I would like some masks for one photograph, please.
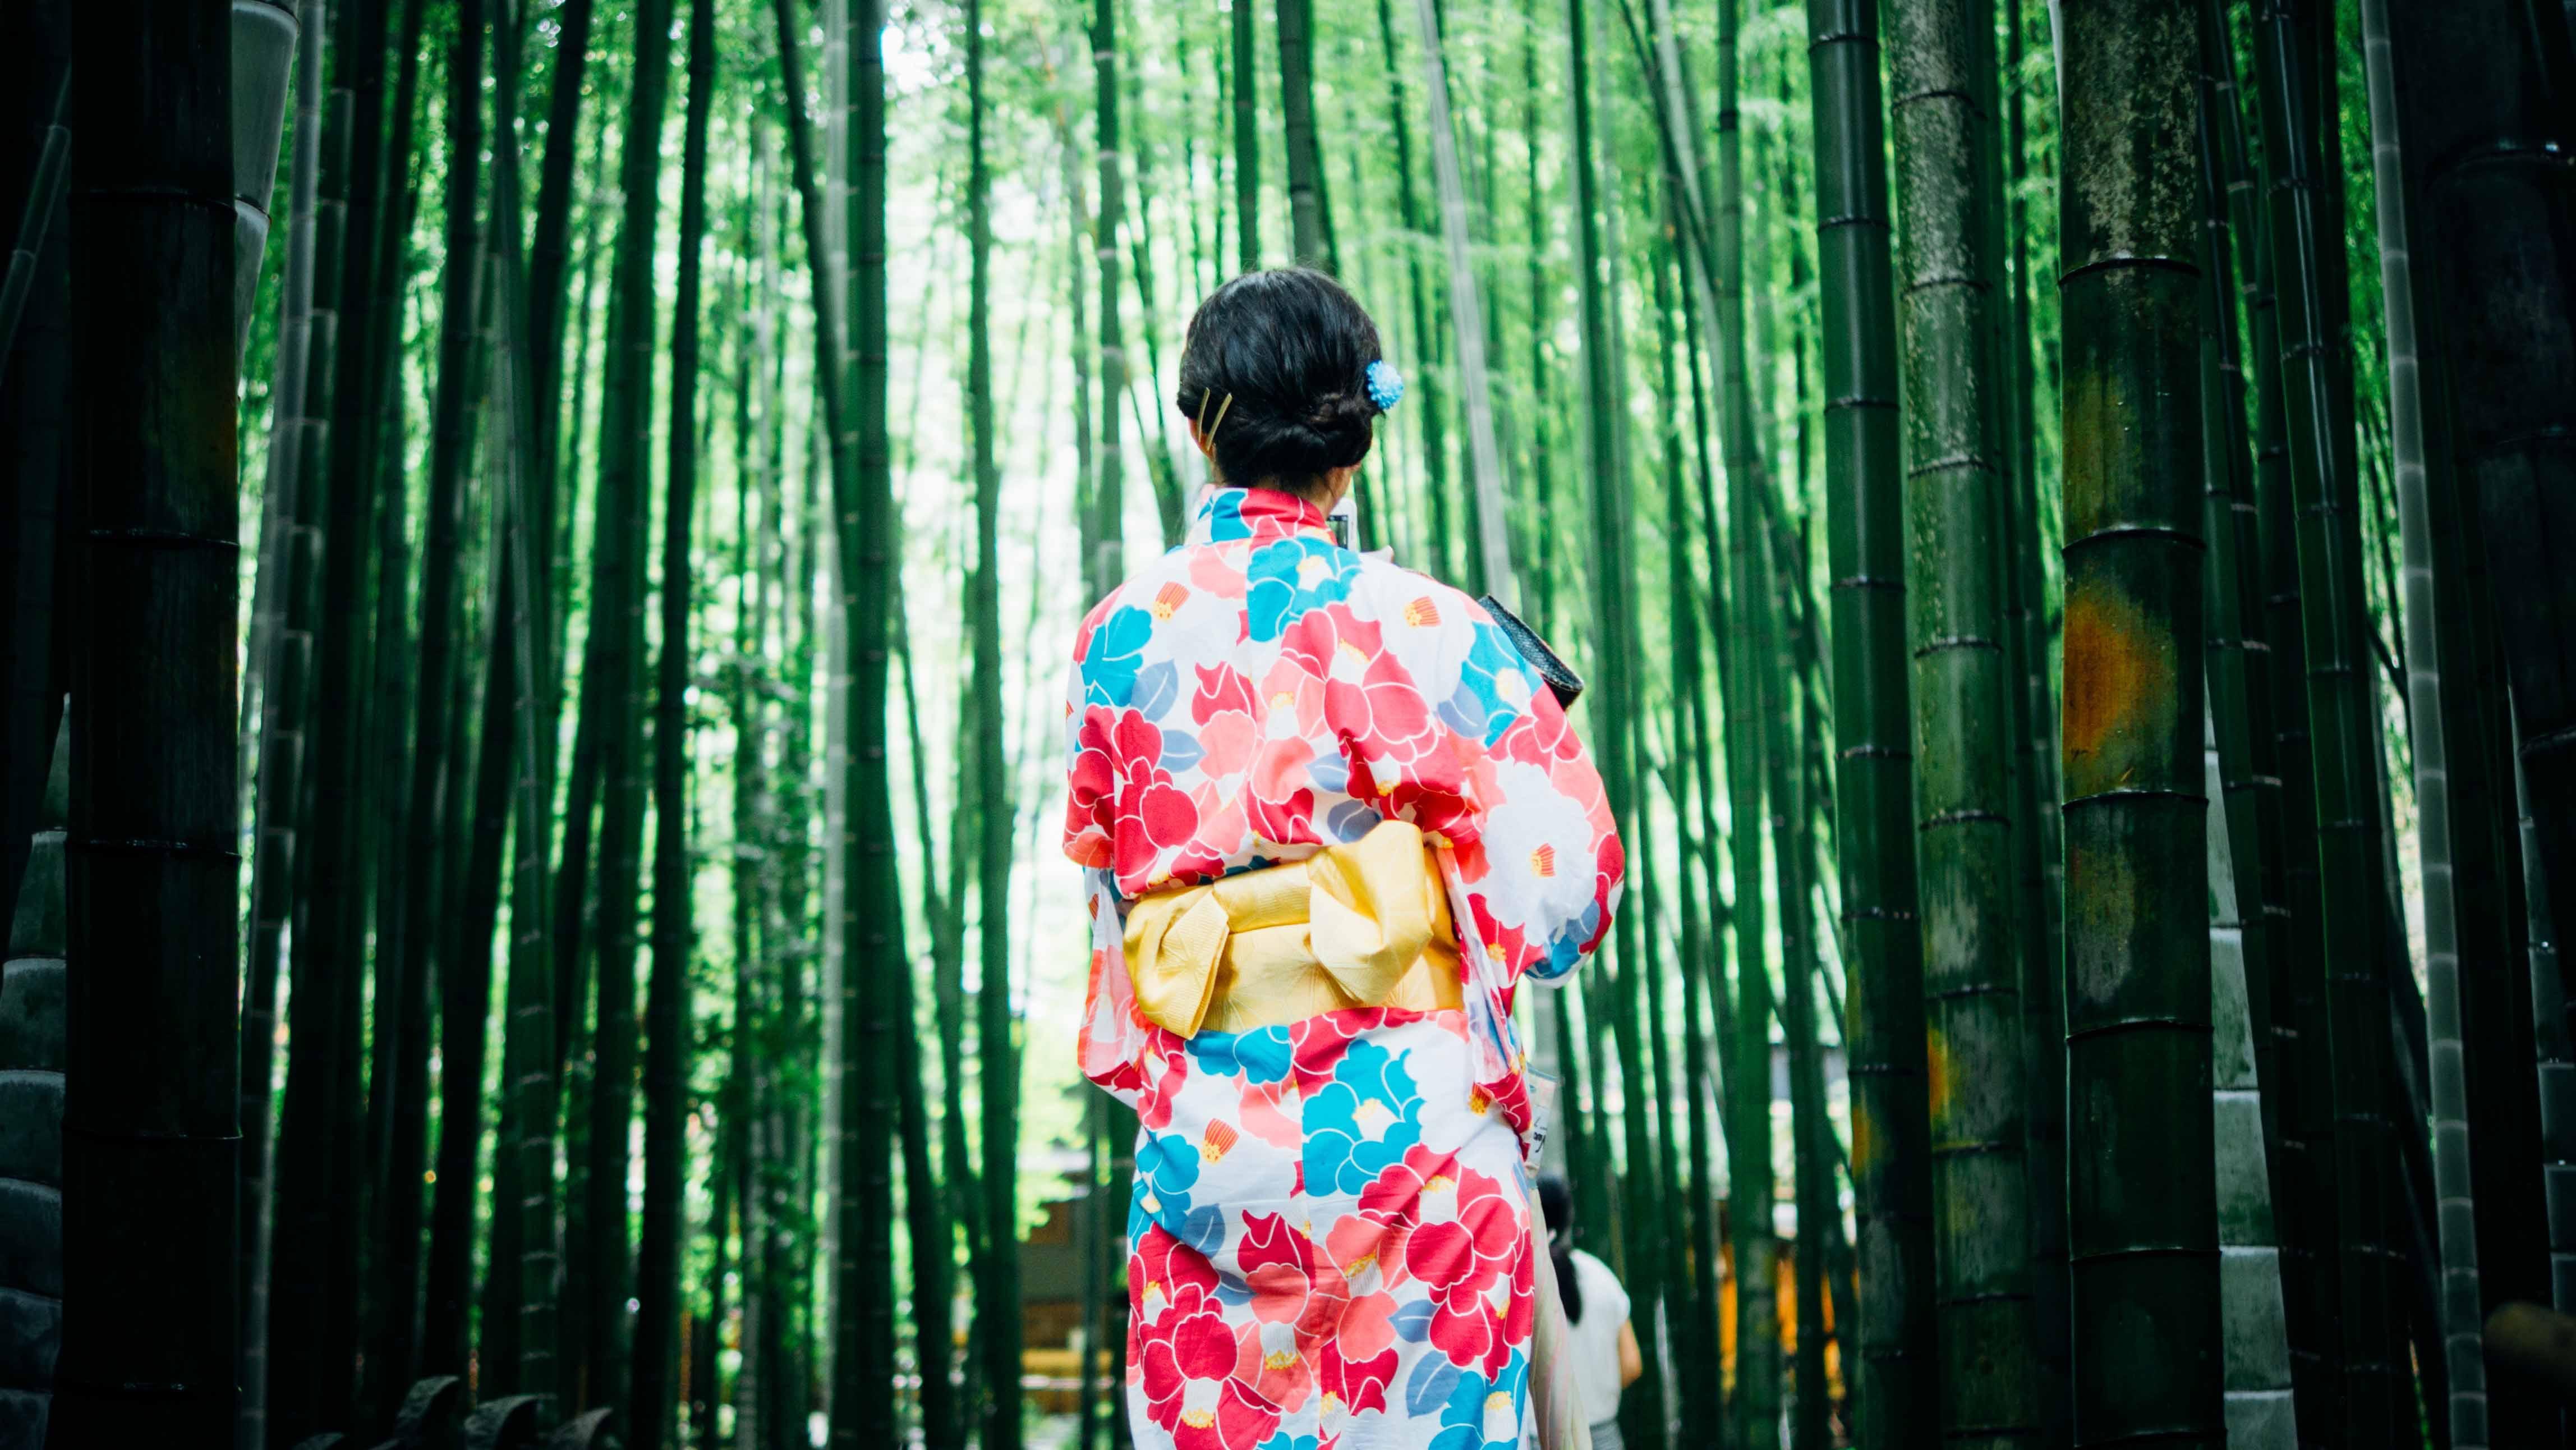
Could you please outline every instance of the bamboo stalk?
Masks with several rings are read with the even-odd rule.
[[[2422,433],[2424,422],[2406,239],[2406,210],[2383,0],[2365,0],[2362,9],[2370,99],[2393,457],[2404,547],[2403,606],[2415,625],[2404,651],[2421,860],[2433,1150],[2442,1292],[2436,1300],[2446,1376],[2448,1436],[2453,1450],[2471,1450],[2489,1443],[2489,1412],[2477,1288],[2478,1246],[2462,1021],[2461,897],[2452,871],[2452,813],[2440,615],[2436,611]]]
[[[1917,896],[1905,654],[1907,597],[1890,238],[1875,12],[1860,0],[1810,0],[1807,10],[1822,337],[1832,627],[1837,857],[1851,973],[1847,1031],[1853,1054],[1855,1138],[1872,1145],[1859,1156],[1860,1282],[1875,1286],[1860,1309],[1862,1360],[1857,1410],[1864,1444],[1892,1444],[1931,1412],[1932,1392],[1921,1380],[1934,1342],[1934,1255],[1927,1115],[1926,980]]]
[[[1763,750],[1757,687],[1772,606],[1757,498],[1768,486],[1754,432],[1744,308],[1743,173],[1738,87],[1740,32],[1738,0],[1719,0],[1717,95],[1719,188],[1712,242],[1717,308],[1711,343],[1727,489],[1725,598],[1733,623],[1712,611],[1711,630],[1717,641],[1729,816],[1731,919],[1735,940],[1729,1194],[1736,1306],[1736,1368],[1729,1431],[1737,1450],[1778,1446],[1779,1341],[1773,1267],[1770,1036],[1771,1002],[1762,875]],[[1902,1333],[1872,1337],[1891,1320],[1863,1309],[1859,1361],[1853,1364],[1863,1435],[1878,1422],[1869,1407],[1890,1372],[1909,1368],[1875,1346],[1903,1352]],[[1864,1259],[1897,1245],[1872,1220],[1887,1209],[1881,1179],[1856,1180]],[[1880,1079],[1853,1074],[1855,1123],[1883,1108],[1868,1095]]]
[[[460,681],[453,653],[459,606],[464,473],[469,452],[481,277],[477,209],[483,136],[481,103],[486,21],[482,0],[459,0],[449,50],[445,129],[449,143],[442,205],[445,215],[436,379],[418,605],[419,632],[403,837],[386,850],[402,862],[399,913],[405,928],[378,958],[376,1032],[396,1045],[390,1100],[396,1118],[384,1154],[371,1263],[377,1322],[368,1342],[370,1423],[390,1423],[419,1366],[421,1346],[413,1330],[421,1261],[430,995],[443,834],[463,824],[443,821],[438,798],[442,777],[462,755],[462,742],[451,742],[445,725]],[[458,963],[435,962],[452,973]]]
[[[830,379],[842,393],[832,507],[852,670],[844,919],[825,928],[845,933],[842,981],[844,1022],[843,1103],[835,1305],[832,1429],[835,1445],[880,1444],[892,1439],[895,1423],[891,1168],[895,1053],[885,1043],[901,996],[891,975],[907,969],[889,775],[888,665],[900,592],[899,531],[887,444],[886,97],[882,36],[885,16],[877,0],[853,0],[848,50],[853,185],[847,203],[850,264],[847,339],[854,364],[846,377]],[[982,46],[979,13],[971,5],[964,21],[978,72]],[[782,54],[787,45],[789,7],[780,6]],[[809,164],[801,188],[811,198]]]
[[[2362,7],[2386,321],[2387,397],[2406,586],[2404,640],[2411,680],[2419,651],[2429,656],[2436,722],[2417,698],[2411,731],[2419,803],[2430,801],[2422,779],[2438,770],[2457,962],[2458,1017],[2450,1023],[2428,1002],[2433,1029],[2457,1028],[2463,1130],[2473,1145],[2464,1185],[2436,1142],[2440,1196],[2465,1185],[2474,1199],[2475,1299],[2452,1317],[2461,1323],[2549,1295],[2544,1136],[2555,1124],[2534,1064],[2534,1031],[2563,1036],[2563,1014],[2537,1012],[2541,983],[2513,958],[2515,936],[2527,934],[2532,903],[2514,900],[2515,885],[2536,886],[2514,869],[2519,845],[2508,824],[2507,779],[2516,748],[2507,716],[2527,692],[2511,670],[2504,640],[2528,613],[2522,599],[2507,600],[2513,542],[2477,528],[2477,512],[2495,502],[2470,476],[2467,419],[2495,399],[2458,374],[2446,294],[2455,282],[2440,234],[2450,228],[2426,184],[2435,159],[2421,148],[2421,127],[2445,124],[2416,109],[2401,81],[2410,62],[2396,17],[2376,2]],[[2491,1444],[2525,1443],[2556,1433],[2555,1410],[2520,1376],[2490,1376],[2484,1410]],[[2434,813],[2420,804],[2429,907]],[[2441,1232],[2449,1237],[2458,1206],[2444,1204]],[[2479,684],[2511,679],[2509,700]],[[2437,1091],[2448,1069],[2438,1054],[2431,1063]],[[2427,759],[2426,741],[2440,735],[2441,759]],[[2458,1402],[2464,1376],[2454,1370],[2449,1393]],[[2451,1282],[2443,1303],[2464,1289]]]
[[[1123,341],[1118,239],[1124,216],[1116,62],[1117,0],[1095,0],[1090,40],[1094,65],[1099,210],[1095,223],[1094,259],[1099,273],[1099,368],[1102,405],[1099,414],[1099,445],[1091,460],[1085,576],[1092,598],[1104,597],[1123,577],[1123,483],[1119,408],[1129,392],[1129,372]],[[1087,435],[1089,411],[1086,406],[1077,412]],[[1137,237],[1141,262],[1145,237]],[[1150,371],[1147,380],[1149,393],[1156,380]],[[1140,287],[1146,273],[1139,267]]]
[[[320,489],[298,483],[316,477],[328,416],[342,188],[345,184],[346,113],[335,108],[327,140],[322,115],[324,41],[329,27],[327,0],[306,0],[299,18],[295,163],[279,361],[272,391],[277,413],[263,495],[276,497],[275,548],[264,537],[258,577],[261,596],[275,611],[264,629],[254,611],[254,669],[259,689],[249,944],[242,1008],[242,1164],[238,1223],[245,1237],[239,1264],[243,1335],[241,1450],[265,1450],[270,1234],[276,1165],[277,985],[294,885],[293,867],[311,678],[317,554],[312,537],[320,512]]]
[[[1476,278],[1470,260],[1467,205],[1454,136],[1448,84],[1443,62],[1435,0],[1416,0],[1436,183],[1449,266],[1448,301],[1458,359],[1458,384],[1467,424],[1475,538],[1469,556],[1472,585],[1497,597],[1509,609],[1517,606],[1519,595],[1509,548],[1500,451],[1496,440],[1485,349],[1486,329]]]
[[[2061,746],[2065,789],[2069,1192],[2076,1444],[2109,1444],[2150,1435],[2212,1446],[2220,1441],[2219,1280],[2212,1142],[2205,803],[2196,726],[2201,714],[2201,550],[2194,488],[2199,456],[2197,242],[2188,189],[2151,184],[2150,177],[2190,174],[2195,26],[2180,0],[2088,0],[2063,7],[2064,183],[2060,193],[2065,339],[2066,688]]]
[[[239,1049],[235,1000],[238,964],[237,630],[233,160],[229,15],[213,5],[136,8],[100,5],[72,13],[74,155],[69,216],[75,453],[89,524],[69,672],[81,699],[70,719],[65,990],[60,1277],[64,1320],[48,1432],[54,1444],[220,1444],[236,1435]]]
[[[1018,1190],[1017,1061],[1009,964],[1009,883],[1014,830],[1003,734],[999,555],[1000,483],[995,456],[990,335],[990,179],[985,147],[986,97],[979,0],[967,0],[965,19],[970,121],[968,194],[970,267],[968,403],[975,507],[975,563],[968,598],[979,728],[973,739],[978,823],[979,975],[977,994],[978,1045],[980,1049],[985,1253],[976,1304],[984,1358],[985,1394],[980,1442],[988,1450],[1015,1450],[1022,1438]],[[1298,154],[1292,121],[1291,169]],[[1283,56],[1293,49],[1283,25]]]
[[[2395,1160],[2393,1130],[2384,1112],[2387,1051],[2381,860],[2374,713],[2358,520],[2350,358],[2335,342],[2346,268],[2338,215],[2320,189],[2338,151],[2316,88],[2318,57],[2330,54],[2331,26],[2308,8],[2277,2],[2264,7],[2255,25],[2267,169],[2272,179],[2268,230],[2278,291],[2281,382],[2289,442],[2288,492],[2298,515],[2295,532],[2321,899],[2319,945],[2330,968],[2323,1021],[2331,1041],[2338,1232],[2337,1265],[2345,1437],[2353,1444],[2377,1444],[2413,1429],[2402,1384],[2395,1286],[2390,1277],[2387,1170]]]
[[[1276,0],[1276,37],[1280,54],[1280,84],[1284,131],[1284,157],[1294,259],[1300,265],[1338,274],[1341,268],[1331,220],[1314,99],[1312,0]]]
[[[1237,228],[1237,270],[1247,272],[1260,267],[1259,210],[1259,129],[1257,119],[1258,69],[1254,51],[1255,10],[1251,0],[1230,0],[1230,78],[1233,126],[1233,183]]]
[[[1418,239],[1425,228],[1416,191],[1411,119],[1407,112],[1407,89],[1397,59],[1397,43],[1389,0],[1378,0],[1377,15],[1383,74],[1388,92],[1389,126],[1394,142],[1398,216],[1404,238],[1403,250],[1411,328],[1409,342],[1421,356],[1411,381],[1421,420],[1420,458],[1423,496],[1429,507],[1430,530],[1423,543],[1424,567],[1438,577],[1452,577],[1455,566],[1451,554],[1448,418],[1439,366],[1441,337],[1434,323],[1436,283],[1426,275]]]
[[[637,1257],[631,1393],[624,1423],[635,1450],[657,1450],[674,1439],[678,1373],[687,1089],[692,1047],[687,971],[695,940],[687,783],[690,740],[686,694],[691,676],[692,530],[699,466],[697,414],[703,245],[707,228],[706,169],[715,67],[714,0],[692,0],[688,36],[678,272],[674,310],[655,693],[653,797],[655,823],[652,955],[645,1021],[643,1202]]]
[[[505,1339],[487,1319],[484,1360],[513,1391],[538,1396],[542,1420],[561,1402],[558,1295],[562,1262],[555,1163],[562,1092],[556,1030],[557,993],[548,873],[555,796],[556,676],[551,656],[552,542],[538,527],[553,480],[534,456],[536,402],[528,388],[528,287],[515,238],[520,201],[515,147],[495,152],[501,296],[505,343],[495,365],[493,413],[503,437],[501,489],[506,502],[515,696],[511,903],[512,935],[504,1057],[504,1159],[496,1165],[495,1281],[508,1287],[495,1303],[507,1325]]]
[[[2065,1193],[2066,1160],[2062,897],[2064,857],[2058,813],[2057,702],[2049,665],[2053,647],[2042,558],[2034,322],[2030,238],[2025,185],[2029,147],[2024,48],[2027,30],[2022,0],[2006,0],[2003,91],[2005,172],[2003,230],[2011,275],[2005,307],[1999,312],[2005,489],[2007,651],[2016,680],[2011,702],[2016,740],[2015,801],[2023,825],[2014,842],[2024,899],[2016,923],[2022,933],[2025,1088],[2029,1096],[2025,1135],[2036,1347],[2039,1362],[2043,1443],[2063,1444],[2070,1434],[2069,1315]]]
[[[289,1443],[353,1423],[355,1403],[361,1174],[360,963],[353,923],[363,898],[353,812],[361,777],[355,726],[365,549],[365,415],[372,410],[373,267],[383,170],[384,66],[387,36],[385,0],[361,0],[343,13],[333,105],[349,116],[344,223],[336,259],[338,332],[331,351],[329,447],[301,477],[322,501],[320,599],[315,618],[311,841],[301,894],[310,905],[293,936],[292,1032],[280,1126],[269,1311],[269,1420],[272,1442]]]
[[[2007,391],[1995,368],[2002,256],[1994,234],[2002,199],[1989,137],[1994,80],[1992,0],[1894,5],[1889,45],[1898,201],[1905,234],[1899,319],[1904,330],[1905,563],[1921,944],[1929,1069],[1935,1301],[1944,1368],[1943,1423],[1953,1439],[2038,1435],[2046,1417],[2029,1234],[2022,958],[2041,946],[2026,939],[2017,839],[2034,828],[2014,787],[2013,674],[2006,457],[1995,399]]]

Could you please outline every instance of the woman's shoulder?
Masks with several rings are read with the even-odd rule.
[[[1406,623],[1421,626],[1447,626],[1464,631],[1477,623],[1492,624],[1491,616],[1480,603],[1460,588],[1396,561],[1388,551],[1360,554],[1356,593],[1367,595],[1379,615],[1401,617]]]
[[[1173,582],[1188,580],[1190,573],[1188,545],[1151,558],[1091,604],[1082,615],[1076,637],[1076,657],[1081,657],[1094,633],[1106,625],[1123,610],[1133,607],[1144,613],[1168,617],[1169,607],[1158,609]]]
[[[1570,1255],[1575,1264],[1587,1304],[1595,1302],[1613,1303],[1625,1314],[1629,1299],[1614,1270],[1597,1256],[1578,1248]]]

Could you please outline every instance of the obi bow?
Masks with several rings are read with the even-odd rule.
[[[1356,842],[1329,847],[1308,858],[1144,896],[1129,909],[1125,924],[1125,954],[1138,1008],[1147,1019],[1185,1038],[1201,1031],[1245,1031],[1347,1008],[1381,1006],[1428,1012],[1461,1005],[1459,961],[1442,877],[1414,824],[1388,819]]]

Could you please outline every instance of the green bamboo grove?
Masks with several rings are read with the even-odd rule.
[[[1196,301],[1250,268],[1327,270],[1367,306],[1408,386],[1360,472],[1358,544],[1518,610],[1589,682],[1575,711],[1624,843],[1627,888],[1595,962],[1515,1004],[1530,1059],[1556,1080],[1545,1167],[1569,1180],[1572,1239],[1625,1285],[1640,1362],[1616,1418],[1635,1447],[2557,1445],[2576,1405],[2576,993],[2553,933],[2576,903],[2576,40],[2557,0],[923,0],[22,0],[0,23],[0,1445],[843,1447],[1329,1447],[1162,1400],[1172,1370],[1130,1342],[1129,1207],[1153,1197],[1136,1119],[1075,1070],[1091,922],[1062,833],[1067,647],[1090,603],[1180,539],[1207,468],[1173,399]],[[1267,1339],[1186,1371],[1249,1404],[1299,1357]],[[1513,1446],[1492,1412],[1438,1450]]]

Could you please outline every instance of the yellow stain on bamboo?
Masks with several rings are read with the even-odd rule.
[[[1943,1121],[1949,1108],[1952,1084],[1952,1062],[1945,1035],[1938,1027],[1927,1025],[1925,1039],[1926,1055],[1928,1120],[1936,1125]]]
[[[2169,696],[2175,685],[2165,632],[2155,626],[2132,601],[2112,588],[2097,583],[2069,590],[2064,627],[2064,684],[2062,721],[2068,765],[2100,756],[2136,728],[2143,703]],[[2119,783],[2115,780],[2094,785],[2092,790]],[[2124,766],[2120,778],[2125,779],[2133,767]]]

